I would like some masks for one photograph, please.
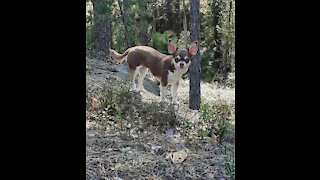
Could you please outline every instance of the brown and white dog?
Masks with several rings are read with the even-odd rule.
[[[160,101],[164,101],[164,89],[167,85],[171,85],[172,101],[173,104],[179,104],[177,100],[177,89],[182,75],[186,73],[191,63],[192,56],[196,54],[198,49],[197,42],[191,43],[188,50],[186,49],[177,49],[176,44],[172,42],[169,42],[168,47],[168,52],[172,55],[166,55],[161,53],[153,48],[146,46],[137,46],[129,48],[122,54],[117,53],[115,50],[109,49],[110,54],[113,58],[119,62],[123,62],[126,58],[129,66],[130,76],[132,83],[132,90],[136,92],[142,91],[145,92],[143,81],[146,74],[149,68],[154,77],[160,82]],[[138,89],[136,86],[135,79],[139,73],[138,84]]]

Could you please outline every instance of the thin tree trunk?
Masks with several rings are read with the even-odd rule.
[[[122,19],[122,20],[124,27],[124,31],[125,29],[124,34],[125,49],[127,49],[129,47],[128,36],[128,30],[125,16],[123,8],[123,2],[122,4],[121,0],[118,0],[118,2],[119,6]]]
[[[221,27],[221,11],[219,1],[213,1],[215,2],[213,6],[214,6],[213,20],[214,28],[214,48],[215,50],[214,55],[214,59],[217,63],[218,61],[219,66],[218,70],[217,75],[222,75],[223,77],[224,71],[224,65],[222,57],[223,56],[222,47],[222,35],[219,31],[217,27],[217,26]]]
[[[190,72],[190,82],[189,101],[189,108],[191,109],[195,109],[199,110],[200,108],[201,99],[200,84],[200,70],[201,72],[200,65],[200,26],[199,17],[200,19],[199,12],[199,0],[190,0],[190,24],[191,22],[190,28],[191,38],[191,42],[197,41],[198,43],[198,50],[197,54],[193,57],[192,63],[190,67],[189,74]]]
[[[230,60],[229,55],[230,45],[229,47],[230,40],[229,35],[230,37],[230,33],[227,33],[225,38],[224,53],[223,58],[224,56],[224,68],[223,77],[225,81],[227,78],[228,73],[230,68],[229,69],[230,65]],[[229,5],[228,8],[229,8],[228,13],[228,23],[226,23],[226,27],[229,32],[230,28],[230,3],[227,5]]]
[[[113,47],[112,44],[112,23],[111,19],[108,19],[109,29],[110,29],[109,34],[109,40],[110,38],[109,43],[109,47],[112,48]]]
[[[224,80],[227,80],[228,76],[229,71],[230,73],[231,65],[230,48],[230,34],[229,32],[226,36],[225,48],[224,57],[223,72],[223,76]],[[231,26],[231,20],[232,4],[232,0],[229,0],[229,4],[228,19],[228,23],[226,23],[227,25],[228,30],[230,30]]]
[[[216,50],[214,54],[214,59],[217,61],[221,61],[222,56],[221,45],[221,34],[218,30],[217,26],[221,27],[220,10],[218,6],[220,5],[218,5],[216,6],[215,7],[213,20],[214,22],[214,34],[215,44]]]
[[[233,71],[233,55],[232,57],[233,51],[233,44],[234,40],[233,37],[234,37],[233,35],[231,40],[230,41],[230,45],[229,43],[230,48],[229,53],[230,62],[231,66],[229,67],[231,67],[231,71]],[[232,17],[233,11],[233,1],[235,0],[230,0],[230,4],[229,15],[229,22],[230,28],[233,28],[233,15]]]
[[[187,42],[188,44],[187,37],[187,24],[186,13],[186,9],[185,0],[183,0],[183,13],[184,17],[183,21],[184,35],[184,45],[186,49],[187,47]]]
[[[173,28],[173,21],[172,23],[173,19],[172,6],[171,7],[172,1],[173,0],[166,0],[166,14],[167,18],[166,27],[165,25],[166,30],[172,30]]]
[[[174,12],[173,24],[172,27],[173,31],[179,35],[181,31],[181,27],[180,12],[180,0],[176,0],[174,8],[175,11]]]
[[[148,25],[146,21],[146,15],[147,7],[147,3],[143,0],[138,1],[140,2],[141,13],[140,15],[141,19],[140,17],[140,23],[141,25],[139,29],[140,29],[140,43],[143,45],[147,45],[148,43],[148,38],[147,33],[148,29]]]
[[[157,8],[153,8],[153,17],[154,15],[153,20],[153,35],[157,30],[157,16],[158,18],[157,13]]]
[[[127,37],[128,47],[131,47],[135,45],[135,33],[134,31],[135,27],[135,23],[136,23],[134,19],[135,13],[129,13],[130,7],[132,7],[133,4],[131,3],[135,3],[131,0],[123,0],[123,11],[125,19],[125,24],[127,31]]]
[[[229,15],[228,19],[229,25],[231,23],[232,9],[232,0],[229,0]]]
[[[158,17],[157,13],[157,9],[155,4],[154,3],[153,10],[153,21],[152,34],[155,34],[157,31],[157,17]],[[156,45],[155,41],[151,41],[153,42],[152,46],[155,47],[156,47]],[[156,1],[157,0],[152,1],[155,3]]]
[[[226,80],[228,75],[228,73],[230,69],[230,65],[229,50],[230,49],[229,42],[229,36],[227,36],[226,39],[225,49],[224,56],[225,61],[224,59],[223,77],[225,81]]]

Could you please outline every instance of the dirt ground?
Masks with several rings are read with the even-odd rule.
[[[124,107],[129,113],[128,117],[123,118],[120,125],[117,115],[109,115],[103,108],[93,107],[92,98],[99,99],[105,86],[115,81],[123,83],[125,87],[130,87],[128,79],[129,75],[126,66],[118,64],[109,59],[105,60],[87,59],[87,72],[86,79],[87,83],[86,138],[86,168],[87,180],[101,179],[134,180],[147,179],[151,180],[184,179],[234,179],[235,166],[234,161],[235,152],[234,111],[231,116],[232,121],[223,138],[219,141],[213,136],[205,136],[201,137],[194,135],[191,142],[187,136],[186,129],[189,124],[201,124],[200,111],[190,110],[188,106],[189,79],[181,80],[178,92],[178,99],[180,103],[180,107],[174,106],[168,103],[159,104],[159,89],[156,82],[149,72],[145,79],[144,85],[147,92],[143,93],[130,93],[127,99],[128,107]],[[209,104],[221,100],[229,104],[234,105],[235,101],[235,89],[218,87],[214,84],[201,83],[202,102]],[[167,96],[168,102],[170,102],[170,89],[167,89]],[[193,126],[187,132],[192,132]]]

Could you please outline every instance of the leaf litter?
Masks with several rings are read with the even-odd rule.
[[[86,120],[86,179],[121,179],[125,180],[142,179],[234,179],[235,168],[234,163],[234,111],[232,115],[233,121],[222,142],[218,142],[214,136],[199,136],[198,129],[206,129],[195,127],[202,123],[200,112],[188,108],[188,101],[189,83],[188,79],[181,81],[178,91],[178,99],[181,104],[178,108],[170,105],[170,89],[165,93],[169,102],[159,103],[159,89],[156,82],[149,72],[145,79],[144,84],[147,93],[133,93],[125,94],[124,104],[111,103],[103,107],[105,93],[104,89],[115,82],[119,83],[113,86],[124,89],[130,85],[128,75],[125,71],[126,67],[115,63],[111,60],[105,60],[87,59],[87,65],[91,67],[87,71],[87,97]],[[201,83],[202,99],[204,103],[211,103],[220,99],[226,103],[234,105],[234,88],[218,88],[214,85]]]

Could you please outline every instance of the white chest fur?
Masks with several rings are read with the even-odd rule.
[[[174,72],[172,72],[168,70],[168,85],[171,85],[179,81],[180,81],[181,78],[183,74],[187,72],[187,68],[181,69],[182,68],[174,70]]]

